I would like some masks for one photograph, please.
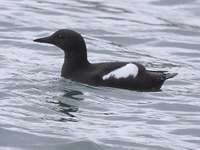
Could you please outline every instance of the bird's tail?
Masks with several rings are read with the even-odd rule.
[[[165,80],[175,77],[177,74],[178,73],[174,73],[170,74],[172,73],[161,72],[157,71],[159,72],[155,71],[149,71],[151,79],[151,81],[154,88],[155,86],[155,89],[160,89],[163,84]]]
[[[168,73],[164,74],[166,73],[162,74],[159,78],[158,76],[158,80],[162,80],[161,81],[163,80],[164,81],[171,78],[175,77],[178,73],[172,73],[174,74]]]

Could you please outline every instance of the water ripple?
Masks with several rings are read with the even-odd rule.
[[[1,0],[0,5],[1,18],[0,25],[0,65],[1,69],[0,78],[0,134],[0,149],[63,149],[112,150],[131,149],[138,150],[145,149],[158,150],[162,149],[171,150],[195,150],[200,148],[200,120],[200,110],[199,95],[200,84],[199,80],[200,68],[199,64],[200,48],[200,22],[199,18],[200,14],[199,8],[200,2],[196,0],[170,1],[159,0],[133,1],[126,0],[122,2],[118,1],[94,0],[96,1],[84,0],[55,1],[49,0],[9,1]],[[48,35],[61,28],[74,29],[82,34],[86,41],[88,49],[88,57],[91,62],[112,61],[136,61],[145,65],[150,70],[167,70],[171,72],[177,72],[179,76],[166,82],[160,92],[140,92],[104,87],[95,87],[79,83],[59,77],[63,59],[63,52],[54,46],[33,43],[33,39]]]

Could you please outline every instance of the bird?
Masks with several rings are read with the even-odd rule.
[[[140,64],[136,62],[119,62],[115,61],[111,62],[90,63],[87,58],[87,49],[86,44],[83,37],[77,32],[72,30],[66,29],[60,29],[51,35],[46,37],[40,38],[33,40],[36,42],[52,44],[58,47],[64,51],[64,62],[62,66],[61,72],[61,76],[75,81],[94,86],[104,86],[125,89],[131,90],[152,91],[159,91],[165,80],[175,77],[178,73],[169,73],[166,71],[157,71],[147,70],[144,65]]]

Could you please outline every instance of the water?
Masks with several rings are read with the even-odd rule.
[[[62,0],[57,1],[49,0],[27,0],[1,0],[0,5],[0,80],[0,149],[18,150],[25,149],[49,149],[64,150],[68,149],[79,150],[139,150],[143,149],[154,150],[195,150],[200,149],[200,64],[200,17],[200,0],[134,0],[113,1],[101,0],[71,0],[66,1]],[[87,42],[89,60],[93,62],[118,61],[134,61],[144,64],[147,68],[155,70],[167,70],[173,73],[178,72],[178,76],[165,82],[161,92],[140,92],[104,87],[95,87],[79,83],[60,77],[60,71],[63,60],[63,52],[54,46],[35,43],[31,40],[36,38],[46,36],[61,28],[73,29],[81,33]]]

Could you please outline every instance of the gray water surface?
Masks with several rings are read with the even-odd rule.
[[[103,0],[57,0],[0,0],[0,107],[0,149],[19,150],[27,149],[32,150],[38,149],[61,150],[144,150],[195,150],[200,149],[200,15],[200,0],[117,0],[113,1]],[[63,52],[55,46],[35,43],[33,39],[49,35],[61,28],[72,29],[82,34],[86,41],[88,49],[88,58],[90,62],[127,61],[135,61],[145,65],[150,70],[166,70],[179,75],[174,78],[166,81],[160,92],[139,92],[106,87],[95,87],[79,83],[60,77],[60,71],[63,61]]]

